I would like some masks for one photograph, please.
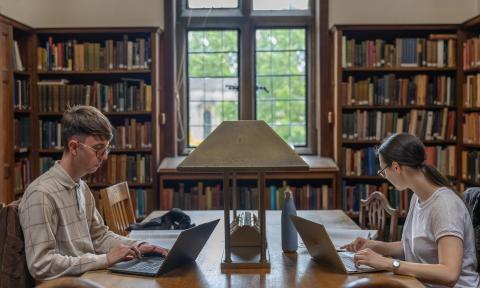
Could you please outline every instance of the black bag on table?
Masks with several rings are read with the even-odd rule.
[[[189,216],[179,208],[172,208],[170,211],[159,217],[154,218],[144,223],[138,223],[132,224],[126,229],[127,231],[136,230],[181,230],[190,228],[196,225],[192,224]]]

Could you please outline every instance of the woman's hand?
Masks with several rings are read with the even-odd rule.
[[[357,237],[355,240],[350,243],[339,248],[344,249],[351,252],[356,252],[366,248],[368,248],[368,244],[370,240],[361,237]]]
[[[354,261],[356,266],[365,265],[381,270],[390,270],[391,267],[392,269],[392,259],[390,258],[385,257],[375,252],[371,249],[370,248],[366,248],[357,252],[354,256]]]

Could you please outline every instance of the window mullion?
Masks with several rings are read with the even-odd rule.
[[[240,120],[250,120],[254,119],[255,88],[254,61],[254,27],[253,22],[249,21],[249,17],[244,17],[242,22],[240,34],[240,71]]]

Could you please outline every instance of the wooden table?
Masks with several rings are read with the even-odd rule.
[[[333,272],[313,261],[305,248],[299,248],[297,253],[285,254],[281,251],[280,222],[280,211],[267,211],[267,235],[271,264],[271,270],[243,270],[233,273],[221,273],[220,268],[221,259],[224,247],[223,220],[220,221],[198,258],[196,262],[184,267],[176,269],[160,277],[147,277],[119,274],[115,274],[105,270],[91,271],[86,273],[81,277],[95,281],[106,287],[133,287],[137,288],[152,287],[186,287],[190,288],[199,287],[339,287],[353,280],[366,277],[394,278],[404,283],[409,287],[424,287],[419,281],[412,277],[400,276],[389,273],[374,273],[350,275],[338,274]],[[323,224],[328,228],[360,229],[342,210],[322,210],[318,211],[308,210],[298,211],[298,215]],[[223,210],[215,211],[187,211],[194,223],[199,224],[223,217]],[[154,211],[146,220],[163,215],[163,211]]]

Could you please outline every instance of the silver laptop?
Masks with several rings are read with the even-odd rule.
[[[156,276],[170,271],[185,264],[195,261],[195,260],[202,249],[215,228],[220,219],[217,219],[182,231],[179,235],[173,246],[166,257],[157,254],[147,255],[141,258],[117,263],[108,269],[113,272],[149,276]]]
[[[362,273],[377,271],[376,269],[365,265],[355,266],[353,259],[355,253],[344,251],[337,251],[328,234],[325,228],[322,224],[316,223],[311,221],[294,215],[290,215],[291,220],[304,243],[309,253],[314,260],[319,263],[343,274]]]

